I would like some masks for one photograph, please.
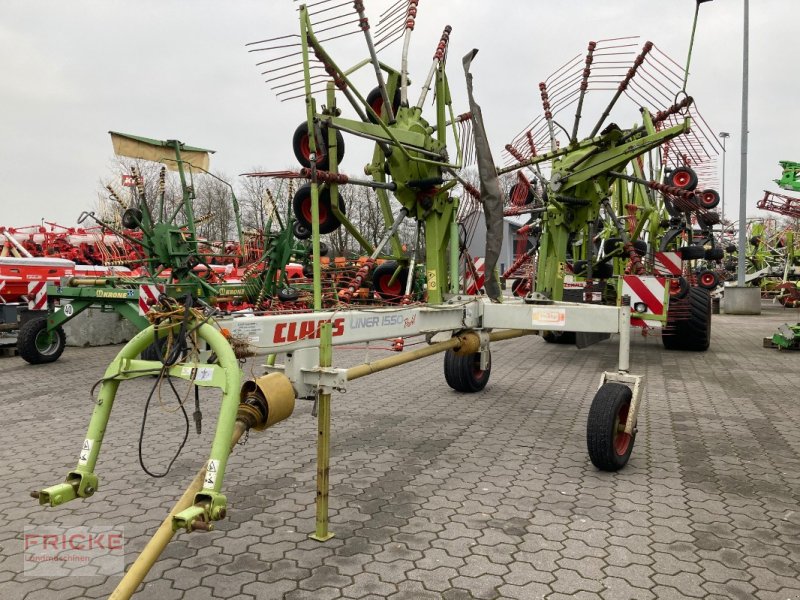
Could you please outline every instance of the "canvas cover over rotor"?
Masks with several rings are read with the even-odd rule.
[[[485,270],[486,275],[485,289],[489,298],[501,302],[502,294],[498,280],[494,275],[501,251],[503,239],[503,201],[496,169],[482,117],[481,107],[475,102],[473,95],[472,75],[470,71],[471,64],[478,51],[474,49],[462,58],[462,62],[466,76],[469,105],[472,115],[476,156],[480,182],[481,202],[483,206],[486,226]]]
[[[178,165],[176,158],[174,142],[158,140],[111,131],[108,131],[112,139],[113,148],[116,155],[135,159],[139,159],[162,163],[170,170],[178,171]],[[180,144],[179,148],[182,161],[200,169],[207,171],[210,165],[210,154],[215,151],[207,149]]]

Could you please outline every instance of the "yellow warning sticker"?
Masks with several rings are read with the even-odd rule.
[[[427,286],[429,290],[438,290],[438,282],[437,275],[435,270],[427,270]]]

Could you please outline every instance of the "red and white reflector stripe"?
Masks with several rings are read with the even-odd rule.
[[[471,295],[477,295],[480,289],[484,287],[485,281],[485,259],[481,257],[474,257],[473,262],[477,276],[477,281],[476,281],[472,270],[468,268],[466,270],[466,294]]]
[[[667,287],[667,281],[666,277],[629,275],[623,277],[622,294],[630,297],[630,306],[636,313],[663,316],[665,312],[664,304]],[[636,326],[661,327],[663,325],[662,321],[654,320],[638,317],[631,317],[631,325]],[[643,303],[646,307],[645,312],[634,308],[638,303]]]
[[[6,303],[6,302],[2,295],[2,292],[6,285],[5,281],[0,280],[0,303]]]
[[[654,271],[659,275],[681,275],[683,271],[683,266],[681,256],[676,252],[656,252],[654,258]]]
[[[28,283],[28,306],[29,310],[45,310],[47,306],[47,280],[37,281]]]
[[[162,286],[154,284],[144,284],[139,286],[139,290],[138,313],[143,316],[146,315],[150,308],[158,302],[158,298],[162,290]]]

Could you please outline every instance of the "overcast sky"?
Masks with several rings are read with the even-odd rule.
[[[292,132],[305,115],[302,100],[279,103],[254,64],[261,58],[246,51],[246,42],[297,32],[296,4],[288,0],[142,0],[123,2],[108,0],[4,0],[0,33],[0,226],[24,226],[44,219],[72,226],[80,212],[94,206],[99,179],[108,177],[112,152],[108,129],[162,139],[176,138],[189,144],[215,149],[211,167],[233,176],[257,166],[272,170],[296,166],[291,149]],[[482,107],[496,160],[500,163],[500,149],[527,123],[541,112],[537,83],[576,54],[583,53],[589,40],[631,35],[651,40],[681,64],[685,61],[696,0],[495,0],[421,0],[412,45],[410,69],[418,89],[444,25],[452,25],[449,71],[457,112],[467,111],[460,57],[473,47],[482,50],[473,66],[477,98]],[[748,214],[757,215],[755,204],[765,189],[778,190],[772,180],[780,176],[778,160],[800,160],[794,123],[800,87],[793,62],[798,53],[797,0],[758,0],[751,2]],[[727,131],[726,213],[731,216],[739,202],[743,0],[715,0],[702,5],[688,88],[714,132]],[[353,36],[338,45],[337,63],[348,67],[367,55],[362,36]],[[342,168],[357,173],[370,156],[349,151]],[[373,17],[391,4],[388,0],[364,0]],[[382,60],[399,67],[399,44],[381,55]]]

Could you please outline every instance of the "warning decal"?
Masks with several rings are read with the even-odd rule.
[[[79,458],[78,465],[88,465],[89,457],[91,453],[94,442],[94,440],[89,439],[85,439],[80,454]]]
[[[204,480],[204,488],[214,488],[219,468],[219,460],[209,460],[206,469],[206,474]]]

